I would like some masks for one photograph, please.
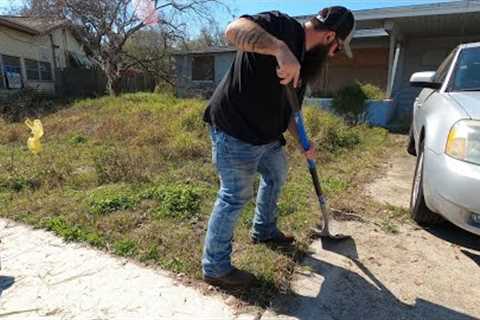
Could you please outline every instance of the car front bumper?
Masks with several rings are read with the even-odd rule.
[[[449,221],[466,230],[475,234],[480,235],[480,224],[475,223],[472,217],[473,214],[480,214],[480,166],[453,159],[445,154],[437,154],[426,148],[425,152],[424,175],[424,187],[425,201],[430,209],[440,214]]]

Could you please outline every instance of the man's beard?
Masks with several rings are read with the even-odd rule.
[[[316,87],[322,79],[322,72],[327,60],[330,46],[319,45],[307,51],[303,62],[302,69],[302,81],[311,87]]]

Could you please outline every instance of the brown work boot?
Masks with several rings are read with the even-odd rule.
[[[221,277],[215,278],[206,276],[202,277],[205,282],[213,286],[224,288],[245,288],[253,284],[256,279],[254,275],[248,272],[242,271],[238,269],[234,268],[231,272]]]
[[[293,235],[285,234],[283,232],[279,231],[271,238],[264,240],[258,240],[253,238],[251,239],[253,244],[262,244],[260,243],[268,244],[272,244],[282,246],[287,246],[292,244],[296,241]]]

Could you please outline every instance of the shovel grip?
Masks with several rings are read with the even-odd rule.
[[[297,131],[299,141],[303,147],[304,151],[308,151],[311,147],[310,142],[306,133],[303,117],[301,113],[302,112],[296,112],[294,115]]]

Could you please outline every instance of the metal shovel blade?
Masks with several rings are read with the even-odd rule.
[[[323,223],[322,225],[318,225],[317,228],[313,228],[312,231],[312,237],[317,238],[327,238],[333,240],[340,241],[349,239],[353,238],[349,235],[339,234],[332,234],[330,230],[330,211],[326,203],[320,204],[320,205],[323,218]]]

